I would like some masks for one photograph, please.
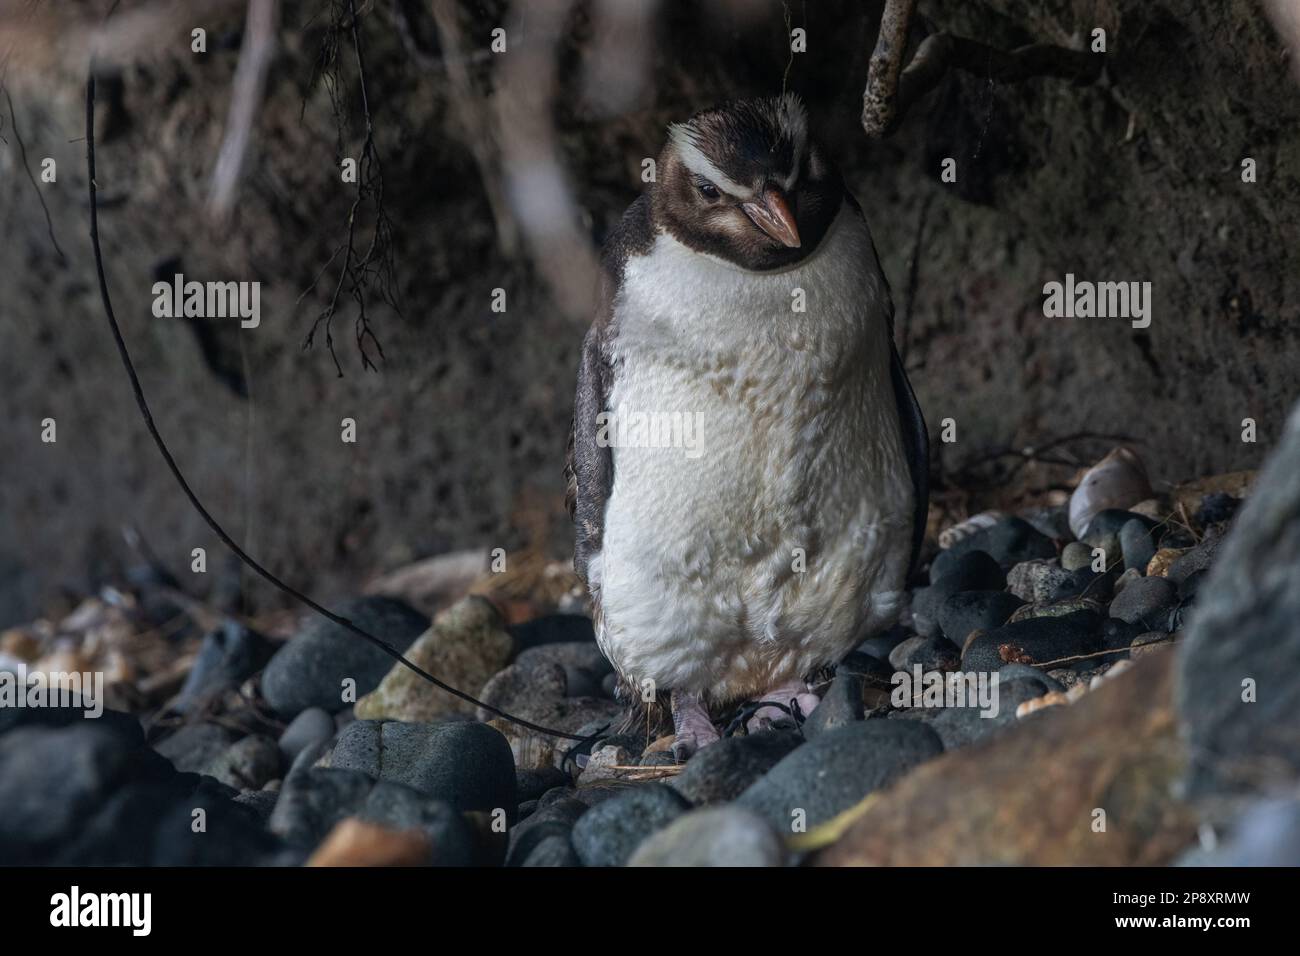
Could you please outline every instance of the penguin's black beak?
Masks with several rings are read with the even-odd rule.
[[[763,193],[759,202],[752,201],[743,203],[741,207],[744,212],[765,234],[789,248],[800,248],[801,242],[795,218],[783,192],[777,188],[769,187]]]

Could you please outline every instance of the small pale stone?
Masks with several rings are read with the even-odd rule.
[[[1016,715],[1018,719],[1023,718],[1037,711],[1053,706],[1067,705],[1071,701],[1064,692],[1053,691],[1044,695],[1024,701],[1017,706]]]
[[[1090,566],[1093,559],[1092,551],[1086,544],[1076,541],[1066,545],[1061,554],[1061,567],[1067,571],[1073,571]]]
[[[577,782],[580,787],[602,780],[620,779],[626,775],[626,771],[616,770],[615,767],[630,767],[635,765],[637,759],[622,747],[616,746],[603,746],[593,752]]]
[[[484,598],[471,596],[462,600],[437,616],[431,628],[415,640],[405,654],[408,660],[454,687],[477,690],[508,663],[515,650],[514,642],[496,608]],[[435,687],[403,665],[397,663],[374,691],[358,700],[353,711],[359,720],[396,720],[406,722],[426,722],[453,714],[474,715],[476,706]]]
[[[1007,574],[1007,591],[1029,604],[1039,604],[1047,602],[1056,586],[1069,577],[1069,572],[1062,568],[1058,559],[1034,559],[1016,564]]]

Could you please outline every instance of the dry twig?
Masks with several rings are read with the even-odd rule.
[[[324,329],[326,345],[340,378],[343,374],[333,341],[333,323],[345,291],[357,307],[353,332],[364,370],[377,370],[367,346],[373,346],[381,361],[384,357],[383,349],[370,324],[369,297],[373,287],[382,301],[400,313],[395,294],[396,282],[392,252],[392,225],[384,201],[384,182],[377,146],[355,0],[331,0],[333,19],[319,57],[320,74],[330,94],[339,133],[338,156],[341,162],[344,109],[339,96],[339,65],[340,37],[350,39],[356,67],[364,128],[364,137],[356,172],[356,193],[348,213],[346,235],[312,282],[298,298],[299,303],[316,285],[340,254],[343,258],[330,298],[313,323],[303,343],[303,350],[311,349],[318,330]],[[358,244],[358,217],[365,210],[371,218],[369,242],[362,251]]]
[[[530,256],[562,311],[576,321],[589,322],[593,306],[598,269],[595,245],[580,223],[578,209],[566,176],[552,119],[558,79],[558,47],[574,0],[515,0],[508,35],[510,55],[500,57],[499,88],[495,100],[507,196],[528,245]],[[522,26],[526,13],[529,30],[525,39]]]
[[[432,13],[445,55],[443,61],[452,93],[451,106],[463,140],[474,159],[493,216],[498,246],[504,256],[514,256],[518,246],[518,236],[502,186],[498,143],[493,132],[487,98],[476,90],[469,68],[471,58],[466,55],[467,44],[459,21],[461,4],[452,0],[432,0]]]
[[[43,192],[30,167],[25,144],[18,129],[16,115],[11,97],[6,87],[4,92],[10,115],[10,123],[14,137],[19,148],[21,162],[43,211],[47,226],[47,232],[52,245],[63,264],[67,265],[67,258],[56,237],[50,213]]]
[[[208,198],[208,214],[215,222],[222,223],[228,218],[251,144],[254,121],[263,92],[267,73],[275,52],[280,0],[250,0],[239,61],[234,78],[230,107],[224,138],[217,157]]]
[[[862,127],[870,137],[886,136],[895,129],[912,103],[938,84],[951,67],[996,81],[1015,82],[1036,76],[1050,76],[1082,82],[1094,81],[1101,72],[1102,60],[1099,56],[1050,44],[1031,44],[1008,52],[975,40],[938,31],[922,41],[908,67],[902,65],[917,0],[887,0],[868,72],[868,80],[863,94]]]

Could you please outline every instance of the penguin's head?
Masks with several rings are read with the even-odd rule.
[[[732,102],[709,109],[669,128],[669,137],[658,164],[658,179],[651,196],[653,219],[681,242],[754,271],[782,268],[798,261],[815,249],[838,210],[844,188],[836,170],[809,135],[807,113],[802,103],[793,93],[777,97]]]

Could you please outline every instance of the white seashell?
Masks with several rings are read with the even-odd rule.
[[[1082,538],[1089,523],[1096,514],[1106,509],[1125,509],[1154,496],[1146,470],[1138,455],[1127,447],[1118,446],[1086,472],[1071,497],[1069,511],[1069,525],[1076,538]]]
[[[940,533],[938,537],[938,544],[940,549],[947,550],[959,542],[973,535],[979,531],[992,526],[1007,516],[1004,512],[994,510],[980,513],[972,516]]]

